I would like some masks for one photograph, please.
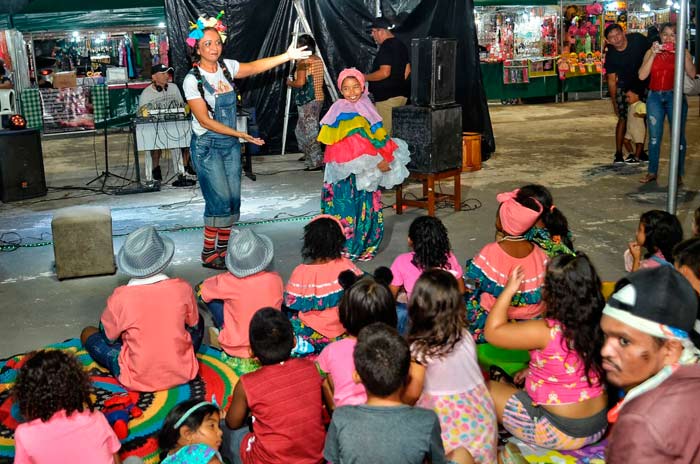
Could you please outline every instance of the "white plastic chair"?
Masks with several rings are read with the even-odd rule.
[[[12,89],[0,89],[0,115],[9,115],[16,114],[16,100],[15,91]]]

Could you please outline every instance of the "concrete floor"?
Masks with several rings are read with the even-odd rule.
[[[436,213],[447,225],[454,251],[462,263],[494,237],[495,194],[533,181],[551,187],[557,206],[567,215],[577,248],[590,254],[604,280],[615,280],[623,274],[622,252],[634,235],[640,213],[650,209],[665,209],[670,134],[666,131],[659,184],[643,185],[637,181],[644,174],[644,166],[612,166],[614,118],[608,101],[598,100],[555,104],[490,107],[498,150],[479,172],[462,174],[464,210],[460,213],[445,207]],[[108,205],[112,208],[115,252],[123,244],[123,236],[140,225],[153,223],[175,240],[178,249],[167,273],[184,278],[194,284],[215,273],[200,266],[202,199],[198,189],[165,187],[161,192],[121,196],[98,194],[92,191],[63,188],[69,186],[81,186],[103,169],[103,137],[89,134],[78,138],[44,138],[43,145],[46,176],[50,191],[47,197],[0,205],[0,239],[8,243],[21,239],[23,245],[50,240],[50,218],[56,208],[78,204]],[[96,323],[113,288],[129,280],[122,274],[57,281],[53,269],[53,248],[49,246],[23,247],[0,255],[0,358],[79,335],[82,326]],[[309,215],[317,212],[322,174],[302,172],[297,153],[282,157],[270,156],[254,159],[258,181],[244,180],[242,221],[253,222],[256,231],[270,235],[276,246],[275,267],[285,279],[300,261],[301,231]],[[697,99],[692,99],[687,126],[688,149],[685,185],[679,195],[678,214],[689,235],[693,209],[698,206],[696,186],[700,177],[700,120]],[[375,261],[359,265],[366,270],[391,263],[396,254],[406,251],[406,235],[410,222],[424,211],[410,209],[400,217],[387,207],[385,239]],[[109,134],[110,170],[130,178],[133,168],[127,134]],[[385,206],[394,203],[393,191],[384,195]],[[445,181],[440,187],[446,191],[452,189]]]

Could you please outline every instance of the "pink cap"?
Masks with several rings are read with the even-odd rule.
[[[516,201],[516,196],[520,189],[509,192],[501,193],[497,195],[497,200],[500,204],[499,215],[501,225],[505,233],[511,235],[522,235],[533,226],[542,212],[542,206],[536,199],[532,199],[538,206],[537,212],[525,206]]]
[[[337,82],[338,89],[342,89],[342,84],[345,79],[349,77],[352,77],[358,80],[362,88],[364,94],[365,85],[365,81],[364,74],[360,72],[360,71],[353,67],[354,68],[347,68],[340,72]]]

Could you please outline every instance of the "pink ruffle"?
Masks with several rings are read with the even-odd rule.
[[[343,163],[351,161],[363,155],[380,155],[385,160],[390,163],[394,160],[393,152],[398,148],[396,144],[392,139],[388,139],[384,146],[380,148],[375,147],[371,142],[361,135],[356,133],[332,145],[326,147],[324,158],[325,163],[335,162],[336,163]]]

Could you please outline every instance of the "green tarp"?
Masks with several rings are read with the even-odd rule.
[[[165,12],[162,6],[154,6],[135,9],[122,9],[44,13],[24,14],[15,14],[12,18],[15,28],[24,33],[29,32],[77,30],[122,27],[156,26],[160,23],[165,21]]]

